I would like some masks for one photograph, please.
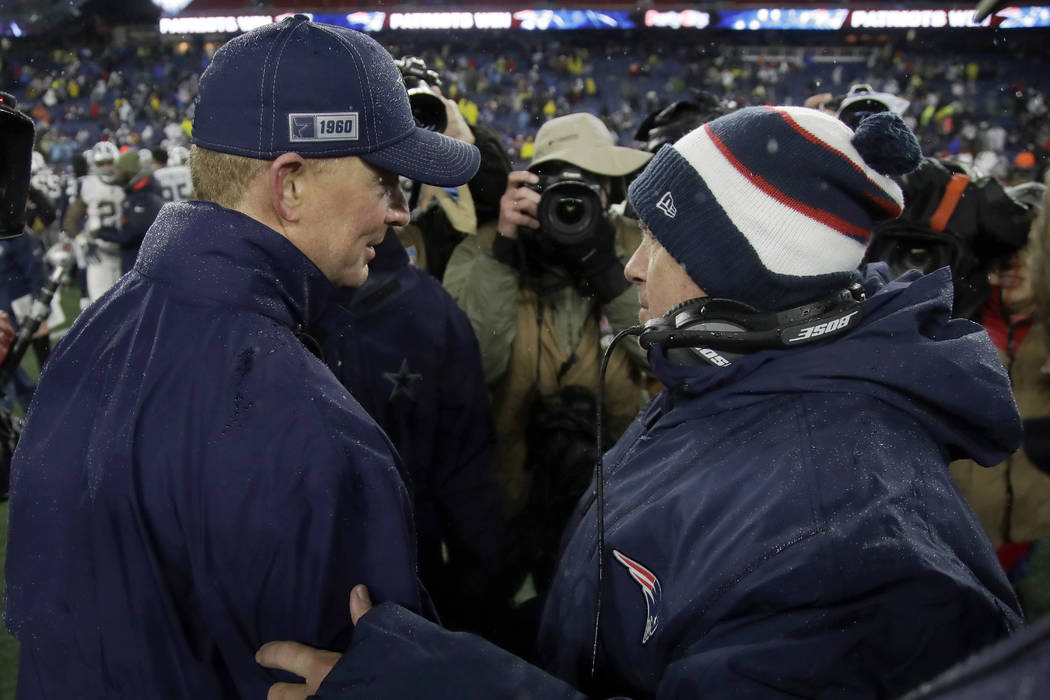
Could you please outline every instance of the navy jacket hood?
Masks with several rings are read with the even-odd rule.
[[[166,204],[161,210],[140,250],[135,269],[147,277],[244,310],[258,312],[289,328],[311,328],[322,314],[335,288],[319,269],[288,240],[268,227],[246,215],[209,202],[190,201]],[[240,233],[250,229],[251,236]]]
[[[661,380],[678,393],[704,397],[699,413],[712,414],[786,392],[851,392],[869,395],[907,412],[946,448],[951,459],[970,458],[987,466],[1000,462],[1020,444],[1022,430],[1010,384],[998,355],[984,328],[968,320],[951,318],[952,296],[950,272],[945,268],[922,277],[914,271],[888,282],[882,264],[868,268],[864,281],[868,299],[862,303],[864,317],[861,325],[846,335],[826,342],[790,350],[766,350],[742,357],[726,369],[705,365],[675,365],[655,345],[650,351],[650,363]],[[772,362],[777,371],[756,371]],[[732,391],[719,391],[732,384]]]

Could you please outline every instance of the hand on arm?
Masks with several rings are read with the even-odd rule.
[[[297,684],[280,682],[272,685],[267,695],[267,700],[304,700],[317,692],[318,688],[342,656],[336,652],[316,649],[295,641],[276,641],[264,644],[256,653],[256,662],[265,667],[284,670],[304,678],[304,683]],[[371,609],[372,603],[366,586],[360,584],[351,589],[349,606],[352,623],[356,626],[361,617]]]

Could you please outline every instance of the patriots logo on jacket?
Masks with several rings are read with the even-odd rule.
[[[632,578],[640,585],[646,604],[647,611],[646,622],[641,641],[643,645],[650,639],[659,626],[659,610],[662,596],[660,583],[656,576],[645,567],[618,551],[613,549],[613,556],[625,567]]]

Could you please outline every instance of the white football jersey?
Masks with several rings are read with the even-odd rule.
[[[124,190],[120,186],[104,183],[97,175],[89,174],[84,177],[80,187],[80,196],[86,206],[87,216],[86,231],[92,232],[104,226],[119,227],[122,214],[122,206],[125,196]]]
[[[185,165],[176,165],[158,169],[152,174],[161,187],[165,201],[181,201],[189,198],[192,191],[192,186],[189,168]]]
[[[62,190],[60,178],[57,174],[45,165],[33,173],[30,180],[31,185],[48,196],[52,202],[56,201],[62,194]]]

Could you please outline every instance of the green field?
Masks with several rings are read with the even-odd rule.
[[[0,700],[12,700],[15,696],[15,683],[18,653],[17,642],[2,628],[0,632]],[[7,534],[8,506],[7,501],[0,503],[0,562],[5,562]],[[0,591],[4,590],[4,571],[0,566]]]

